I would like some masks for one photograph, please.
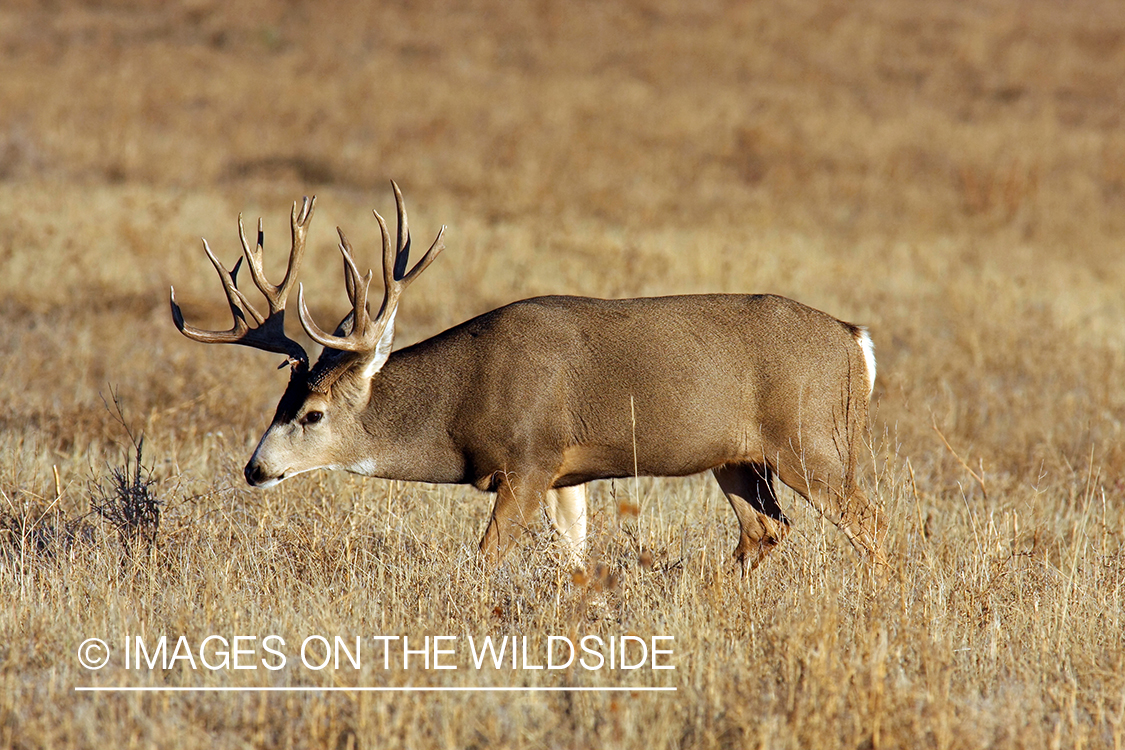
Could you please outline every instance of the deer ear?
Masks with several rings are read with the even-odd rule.
[[[365,379],[370,379],[382,369],[391,353],[394,336],[396,310],[390,316],[386,326],[375,347],[364,364],[362,374]]]

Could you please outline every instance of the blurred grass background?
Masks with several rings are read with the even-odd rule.
[[[744,746],[1121,747],[1125,722],[1123,624],[1125,277],[1125,10],[1111,0],[702,3],[690,9],[673,2],[395,3],[9,2],[0,7],[0,474],[6,520],[2,580],[13,604],[0,622],[0,741],[9,746],[161,746],[740,747]],[[239,475],[286,382],[269,356],[235,347],[202,348],[175,333],[166,306],[171,282],[192,321],[225,328],[229,314],[198,240],[204,235],[228,264],[237,256],[236,215],[265,218],[268,269],[284,269],[289,203],[307,193],[320,196],[303,275],[317,320],[345,312],[332,226],[342,225],[367,263],[377,263],[377,228],[369,210],[392,211],[389,178],[402,185],[419,243],[447,224],[447,251],[407,296],[398,319],[401,346],[500,304],[541,293],[625,296],[717,291],[782,293],[872,328],[879,361],[867,482],[888,508],[897,581],[872,593],[847,546],[787,494],[799,532],[745,585],[719,576],[735,538],[734,518],[709,479],[600,483],[592,491],[593,554],[605,574],[583,584],[545,561],[554,554],[548,537],[493,576],[467,568],[491,500],[470,490],[404,485],[324,473],[251,494]],[[135,632],[208,634],[221,629],[539,634],[615,630],[676,634],[675,697],[301,696],[91,697],[70,692],[91,678],[73,659],[82,639]],[[165,507],[158,550],[123,567],[112,530],[91,517],[75,543],[28,544],[35,529],[64,528],[90,510],[89,479],[120,458],[123,433],[102,402],[113,387],[139,430]],[[154,675],[169,684],[212,684],[209,675]],[[137,674],[105,672],[105,684],[136,684]]]

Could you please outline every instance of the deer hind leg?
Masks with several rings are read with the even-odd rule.
[[[734,565],[744,576],[759,565],[769,552],[783,540],[789,531],[789,522],[780,508],[772,484],[772,472],[765,465],[750,464],[724,466],[711,470],[737,516],[740,526],[740,538],[734,553]]]
[[[883,540],[885,533],[885,521],[878,507],[854,481],[854,467],[848,467],[843,459],[833,452],[818,452],[809,451],[801,455],[794,453],[782,457],[778,466],[778,474],[782,481],[804,497],[821,513],[845,534],[855,549],[872,564],[881,578],[888,570],[888,561],[883,549]]]
[[[554,489],[548,492],[546,509],[549,520],[562,538],[570,564],[579,567],[583,566],[585,557],[587,516],[586,509],[586,488],[584,484]]]
[[[482,555],[488,564],[497,565],[510,550],[511,546],[534,524],[541,520],[540,505],[546,498],[548,490],[546,478],[535,475],[527,476],[504,471],[499,477],[497,488],[497,496],[490,521],[480,544]]]

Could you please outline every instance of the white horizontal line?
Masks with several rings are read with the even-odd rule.
[[[676,692],[678,687],[588,687],[542,686],[517,687],[505,686],[466,687],[446,686],[417,686],[383,687],[362,686],[350,687],[335,686],[325,687],[299,686],[288,687],[284,686],[242,687],[221,686],[211,687],[192,687],[124,686],[120,687],[76,686],[73,691],[80,692]]]

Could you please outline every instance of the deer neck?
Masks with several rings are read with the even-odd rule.
[[[390,479],[436,483],[458,482],[464,480],[465,462],[463,454],[455,444],[449,425],[456,385],[453,368],[448,363],[422,362],[409,349],[392,354],[381,371],[372,378],[368,402],[360,417],[360,425],[367,445],[359,462],[360,473]]]

